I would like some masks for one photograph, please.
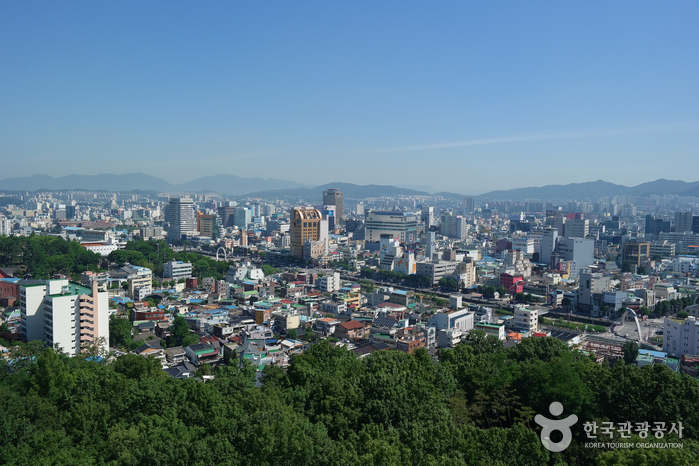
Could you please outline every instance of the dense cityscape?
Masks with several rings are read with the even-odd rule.
[[[698,2],[553,2],[263,1],[122,0],[115,2],[72,0],[68,2],[3,2],[0,26],[0,466],[699,466],[699,67]]]
[[[508,439],[537,436],[527,410],[539,413],[556,397],[569,399],[588,423],[614,421],[626,416],[640,423],[644,415],[667,420],[667,435],[691,440],[699,425],[692,407],[657,411],[656,401],[673,385],[686,396],[697,396],[699,359],[698,248],[699,198],[667,195],[601,197],[597,199],[505,201],[421,193],[354,199],[335,188],[326,188],[318,198],[279,194],[267,198],[233,197],[217,193],[129,193],[77,190],[3,193],[0,221],[0,305],[2,309],[2,370],[5,387],[32,387],[58,409],[81,389],[73,379],[105,365],[130,380],[185,380],[217,386],[221,396],[231,390],[272,391],[315,428],[327,428],[325,450],[310,453],[313,464],[343,464],[327,452],[350,447],[355,462],[380,464],[478,461],[529,464],[558,460],[556,454],[530,445],[526,451],[427,451],[405,442],[406,426],[427,413],[395,414],[407,408],[399,405],[380,415],[391,403],[409,404],[412,410],[431,403],[453,427],[467,426],[465,443],[499,428]],[[387,443],[395,428],[401,443],[393,459],[382,463],[368,444],[344,444],[350,432],[361,437],[360,425],[390,428],[374,440]],[[647,409],[622,410],[591,377],[591,371],[620,385],[621,396],[639,388],[638,383],[663,386],[626,403],[649,403]],[[595,451],[583,448],[587,427],[576,432],[571,463],[635,461],[634,450]],[[565,381],[528,380],[511,364],[539,364],[548,371],[566,370]],[[265,455],[254,444],[238,461],[271,464],[290,454],[286,444]],[[9,463],[29,445],[27,435],[16,431],[2,460]],[[225,464],[223,458],[198,459],[192,455],[163,464]],[[140,464],[149,454],[145,449],[123,461],[125,451],[111,452],[114,462]],[[74,454],[107,455],[98,441],[88,448],[74,443]],[[381,389],[363,378],[379,370],[388,385]],[[693,439],[690,448],[672,451],[676,458],[693,457]],[[103,441],[112,437],[114,426],[103,418]],[[17,411],[6,399],[4,423]],[[306,401],[293,399],[300,386],[306,387]],[[582,408],[585,399],[597,406],[596,414]],[[483,378],[482,370],[510,373]],[[337,394],[326,382],[343,386]],[[547,395],[531,391],[538,383]],[[354,381],[352,370],[365,375]],[[390,388],[407,393],[383,393]]]

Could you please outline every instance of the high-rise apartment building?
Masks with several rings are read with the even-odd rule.
[[[343,192],[338,189],[334,188],[330,188],[323,192],[323,205],[335,205],[335,210],[336,220],[340,225],[344,225],[343,216]]]
[[[182,236],[195,231],[196,227],[196,219],[193,200],[188,197],[174,197],[169,199],[168,212],[168,221],[170,224],[170,228],[168,232],[168,240],[172,242],[178,242],[182,240]]]
[[[70,355],[78,354],[89,345],[98,344],[102,338],[106,350],[109,343],[109,312],[108,293],[98,291],[98,281],[93,281],[91,288],[65,280],[50,280],[40,283],[20,286],[21,336],[27,341],[41,340],[46,347],[58,348]]]
[[[675,232],[679,233],[684,232],[692,232],[692,227],[693,217],[692,212],[675,212]]]
[[[326,245],[327,252],[328,230],[327,221],[322,219],[322,215],[319,210],[308,207],[304,208],[294,208],[291,215],[290,240],[291,256],[302,259],[303,255],[304,243],[324,241]]]
[[[462,216],[455,216],[451,214],[444,214],[442,218],[440,229],[441,234],[448,237],[462,240],[467,237],[469,226],[467,222],[467,219]]]

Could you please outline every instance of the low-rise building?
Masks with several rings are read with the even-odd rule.
[[[334,336],[342,340],[347,340],[351,341],[362,340],[365,338],[365,331],[364,324],[356,320],[352,320],[345,322],[341,323],[335,328]]]
[[[488,323],[484,322],[480,322],[476,324],[476,330],[480,330],[485,332],[487,336],[492,336],[500,340],[505,340],[505,329],[504,324]]]
[[[468,332],[474,328],[474,314],[466,309],[462,310],[445,312],[438,312],[432,315],[430,319],[429,325],[436,328],[438,330],[443,330],[456,328],[464,332]]]
[[[182,278],[188,278],[192,276],[192,265],[190,262],[176,261],[172,261],[163,264],[163,275],[165,279],[174,280],[178,280]]]
[[[530,309],[522,307],[520,307],[515,310],[513,321],[513,326],[518,329],[534,332],[538,331],[538,311],[534,309]]]

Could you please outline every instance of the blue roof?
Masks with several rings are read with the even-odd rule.
[[[190,299],[190,302],[193,303],[198,304],[203,302],[205,300],[201,299]]]
[[[76,227],[66,226],[68,227],[63,227],[64,230],[74,231],[78,231],[84,229],[81,227]]]
[[[663,358],[663,359],[667,357],[667,353],[658,351],[649,350],[643,349],[639,349],[639,355],[648,355],[659,358]]]
[[[21,278],[0,278],[0,282],[13,283],[15,283],[21,280]]]
[[[392,293],[405,295],[407,292],[404,290],[394,290]]]
[[[272,345],[277,344],[278,342],[278,340],[274,339],[270,339],[266,340],[266,343]]]

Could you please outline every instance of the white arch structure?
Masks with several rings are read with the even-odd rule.
[[[227,254],[224,248],[223,247],[219,247],[216,252],[216,259],[218,262],[219,258],[219,252],[222,251],[224,256],[224,260],[227,261]]]
[[[642,340],[642,333],[640,325],[637,314],[635,311],[627,308],[627,309],[622,315],[620,323],[623,325],[628,314],[631,314],[633,317],[636,325],[638,336],[638,338],[639,344]]]

